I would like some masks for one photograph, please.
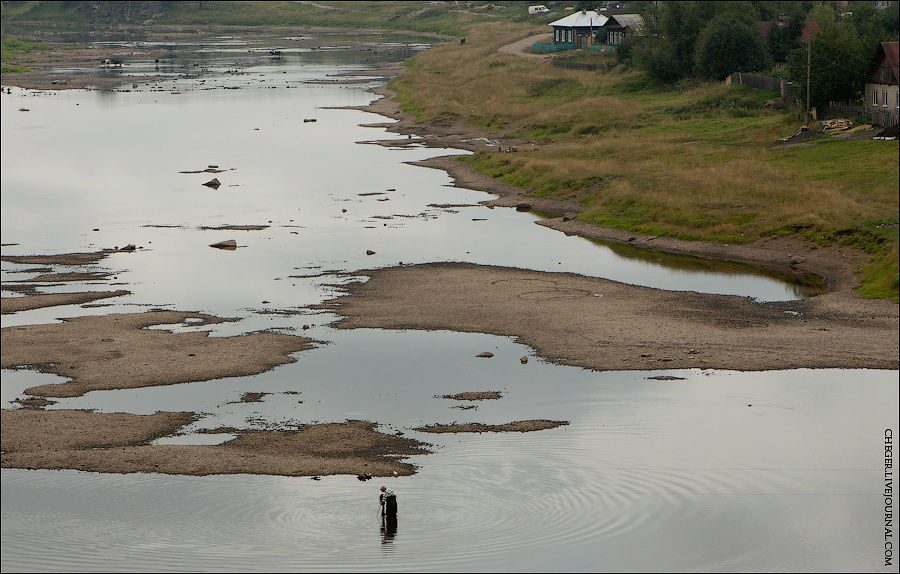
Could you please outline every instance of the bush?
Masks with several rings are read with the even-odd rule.
[[[722,80],[733,72],[749,72],[763,70],[771,66],[766,47],[757,27],[753,21],[735,12],[726,12],[713,19],[702,31],[697,41],[695,55],[695,71],[699,77],[715,80]]]

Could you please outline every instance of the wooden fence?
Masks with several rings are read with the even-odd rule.
[[[735,72],[725,79],[725,84],[735,84],[744,85],[753,89],[766,90],[776,92],[783,98],[788,101],[793,101],[795,93],[793,83],[785,79],[748,73]]]
[[[864,119],[873,125],[885,127],[891,127],[900,124],[900,115],[896,109],[882,108],[871,108],[856,102],[829,102],[826,108],[826,115],[829,117],[846,117],[852,119]]]
[[[540,53],[550,53],[576,49],[576,45],[574,43],[566,44],[546,44],[536,43],[531,46],[533,52]]]

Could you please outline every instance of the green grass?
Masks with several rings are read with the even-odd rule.
[[[36,40],[24,38],[10,37],[3,37],[0,41],[0,61],[5,62],[13,61],[23,54],[27,54],[35,51],[48,50],[49,48]],[[24,66],[8,66],[12,68],[20,68]],[[27,70],[17,70],[21,72]]]
[[[869,264],[863,267],[861,274],[860,285],[857,289],[858,293],[865,298],[882,299],[888,299],[896,303],[900,302],[898,295],[897,261],[900,256],[895,239],[892,246],[877,253]]]
[[[460,159],[479,172],[528,190],[536,196],[578,201],[585,207],[578,219],[594,224],[659,235],[742,244],[773,235],[799,235],[818,245],[841,245],[871,253],[874,262],[861,270],[863,296],[897,298],[897,237],[881,232],[885,225],[898,223],[898,142],[844,139],[827,135],[799,147],[777,148],[778,139],[797,131],[796,112],[767,105],[775,94],[721,83],[683,82],[675,86],[660,86],[637,73],[616,67],[607,53],[583,53],[572,57],[596,64],[591,70],[567,69],[495,52],[497,47],[536,32],[523,26],[487,24],[471,28],[466,46],[450,45],[421,53],[408,63],[407,73],[391,83],[403,108],[425,124],[450,116],[469,125],[488,127],[494,137],[524,139],[536,144],[515,154],[484,151]]]
[[[463,36],[469,24],[487,19],[520,19],[524,6],[499,3],[499,10],[478,12],[449,3],[445,6],[428,6],[423,2],[339,2],[324,0],[313,5],[284,1],[253,2],[241,1],[174,2],[160,8],[162,15],[156,21],[162,24],[239,26],[322,26],[329,27],[390,29],[444,34],[454,36]],[[9,8],[4,4],[3,15],[4,20],[25,20],[76,23],[122,23],[125,8],[99,17],[94,14],[88,2],[22,2]]]

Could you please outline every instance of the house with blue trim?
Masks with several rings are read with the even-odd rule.
[[[594,42],[593,35],[607,22],[608,17],[593,11],[583,10],[564,17],[549,24],[553,29],[553,45],[561,47],[566,45],[573,49],[589,48]]]

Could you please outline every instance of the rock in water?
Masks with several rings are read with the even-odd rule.
[[[229,240],[218,242],[219,243],[210,244],[210,247],[218,248],[219,249],[234,250],[238,247],[236,241],[232,239],[233,240]]]
[[[217,189],[220,187],[221,183],[217,178],[213,178],[213,179],[209,181],[204,183],[203,185],[209,187],[213,189]]]

